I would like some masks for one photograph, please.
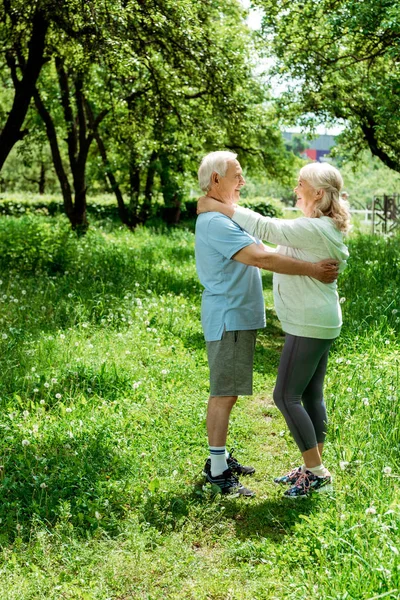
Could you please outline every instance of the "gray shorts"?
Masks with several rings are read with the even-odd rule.
[[[253,362],[257,330],[241,330],[239,331],[225,331],[221,340],[206,343],[210,375],[210,396],[227,396],[252,395],[253,371]]]

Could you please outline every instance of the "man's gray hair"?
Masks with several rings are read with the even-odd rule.
[[[200,188],[205,192],[209,191],[212,183],[211,178],[214,171],[221,176],[225,176],[228,166],[228,162],[235,160],[237,156],[237,154],[227,151],[216,151],[208,154],[202,159],[198,172],[198,177]]]

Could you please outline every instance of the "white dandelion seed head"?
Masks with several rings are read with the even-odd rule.
[[[367,515],[372,514],[376,514],[376,512],[377,512],[375,507],[373,506],[368,507],[365,511],[366,516]]]

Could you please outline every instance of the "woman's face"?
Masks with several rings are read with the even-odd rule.
[[[319,197],[319,191],[312,187],[310,183],[300,177],[297,185],[294,189],[294,193],[296,194],[297,198],[296,206],[302,211],[305,216],[310,216]]]

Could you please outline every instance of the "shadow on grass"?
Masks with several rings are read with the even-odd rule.
[[[317,509],[317,499],[313,497],[294,503],[289,499],[284,499],[281,495],[267,499],[247,498],[235,498],[228,496],[214,495],[210,489],[204,489],[199,481],[185,492],[181,493],[169,493],[151,494],[145,501],[142,511],[146,524],[163,533],[184,529],[190,520],[200,532],[212,531],[218,524],[218,537],[224,537],[224,524],[231,533],[233,529],[238,540],[258,539],[263,537],[278,543],[291,534],[295,524],[301,522],[304,516]]]
[[[0,496],[0,545],[9,543],[16,537],[28,538],[32,522],[42,522],[48,527],[65,528],[85,537],[100,527],[111,535],[119,533],[120,523],[126,513],[127,507],[134,503],[139,493],[133,485],[138,482],[132,479],[132,466],[120,448],[118,432],[113,432],[106,423],[94,423],[81,432],[77,432],[71,437],[70,432],[57,430],[42,443],[33,442],[25,447],[21,436],[15,440],[12,448],[2,456],[3,465],[1,469]]]

